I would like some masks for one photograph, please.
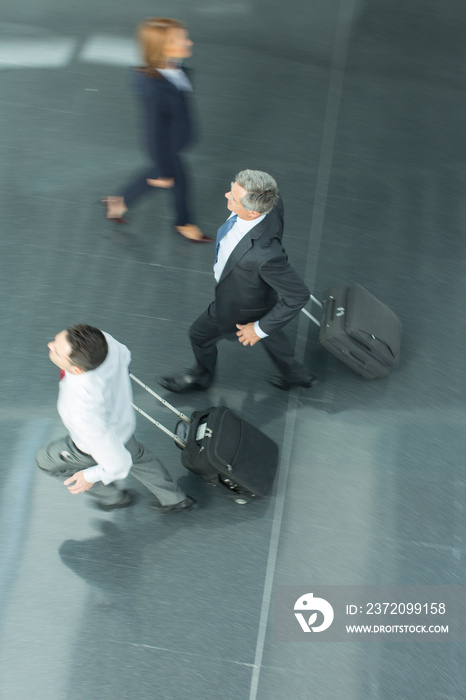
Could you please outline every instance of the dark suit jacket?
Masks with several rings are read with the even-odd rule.
[[[283,206],[280,200],[276,207],[240,241],[229,257],[215,291],[215,305],[217,321],[220,331],[226,335],[237,332],[236,323],[243,324],[258,321],[262,330],[268,335],[279,330],[292,319],[309,300],[310,292],[302,280],[289,263],[281,242],[283,231]]]
[[[148,72],[142,69],[132,70],[132,81],[134,92],[141,100],[143,105],[147,145],[150,157],[158,167],[158,177],[173,177],[175,173],[175,160],[179,152],[191,143],[193,139],[193,126],[189,103],[189,94],[177,88],[157,71]]]

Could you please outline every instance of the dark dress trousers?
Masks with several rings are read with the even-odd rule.
[[[152,163],[151,167],[144,171],[128,184],[121,194],[124,198],[128,208],[142,195],[149,190],[154,191],[159,189],[147,184],[147,179],[174,178],[176,184],[169,190],[173,193],[176,215],[174,226],[180,226],[194,222],[193,216],[189,203],[188,183],[184,164],[180,153],[193,142],[193,126],[189,103],[189,95],[186,91],[178,89],[158,71],[133,70],[132,75],[132,83],[135,94],[142,101],[145,147]]]
[[[215,290],[215,299],[208,308],[190,327],[190,338],[197,365],[194,371],[199,382],[207,386],[213,379],[217,357],[216,343],[222,338],[238,341],[236,335],[236,325],[259,321],[260,329],[269,336],[260,341],[286,381],[305,381],[309,376],[307,369],[295,360],[293,347],[282,329],[301,309],[309,299],[310,291],[289,263],[281,241],[283,230],[283,206],[281,202],[258,224],[250,230],[236,246],[229,257]]]

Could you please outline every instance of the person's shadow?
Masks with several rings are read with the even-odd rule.
[[[63,542],[58,551],[61,561],[78,576],[83,579],[93,587],[104,592],[106,600],[113,605],[124,599],[126,604],[138,578],[135,574],[139,568],[142,557],[142,552],[145,542],[140,530],[127,526],[121,527],[112,521],[104,520],[98,520],[96,524],[101,533],[95,537],[81,541],[69,539]]]

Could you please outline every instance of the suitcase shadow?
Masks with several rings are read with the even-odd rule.
[[[221,488],[205,482],[202,478],[189,472],[178,479],[179,486],[187,493],[198,501],[199,507],[195,512],[190,521],[197,529],[210,530],[214,527],[218,528],[265,518],[270,512],[273,507],[273,494],[269,496],[255,500],[243,505],[237,504],[230,495]]]
[[[312,394],[301,390],[299,398],[301,405],[314,408],[328,414],[337,414],[348,410],[361,409],[368,409],[388,400],[392,402],[395,388],[401,375],[397,368],[388,377],[373,379],[366,379],[360,376],[336,358],[329,354],[316,340],[312,327],[308,334],[308,340],[305,353],[305,363],[319,379],[319,383],[312,390]]]

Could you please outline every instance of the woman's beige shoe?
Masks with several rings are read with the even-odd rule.
[[[211,242],[214,240],[210,237],[204,235],[197,225],[188,224],[183,226],[176,226],[175,229],[177,232],[185,238],[194,242]]]

